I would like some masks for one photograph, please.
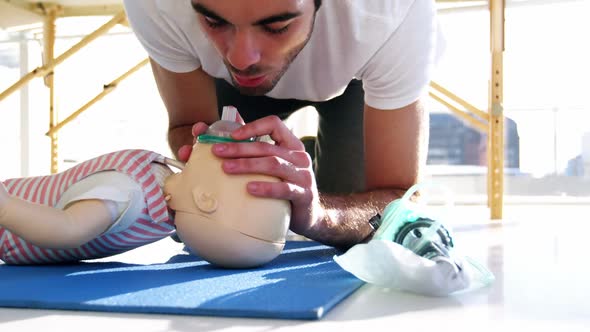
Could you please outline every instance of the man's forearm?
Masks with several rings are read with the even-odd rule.
[[[325,212],[325,218],[316,223],[306,236],[311,239],[332,246],[342,248],[348,248],[362,241],[371,235],[373,228],[368,224],[369,219],[378,213],[381,213],[388,203],[402,196],[407,191],[404,189],[390,189],[386,190],[377,190],[363,193],[359,193],[347,195],[336,195],[320,194],[321,204]]]
[[[179,149],[184,145],[192,145],[194,138],[192,134],[192,126],[187,124],[186,126],[182,126],[170,128],[168,132],[168,140],[169,146],[175,158],[179,158],[178,153]]]

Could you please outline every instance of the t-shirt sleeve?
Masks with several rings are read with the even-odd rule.
[[[113,233],[129,227],[137,217],[141,214],[141,209],[137,206],[144,207],[144,195],[141,186],[137,183],[128,175],[114,171],[103,171],[91,175],[73,184],[65,191],[55,207],[60,209],[64,209],[73,204],[80,201],[93,199],[113,202],[114,204],[108,205],[110,211],[114,218],[113,223],[103,234]]]
[[[169,71],[181,73],[193,71],[201,66],[198,56],[190,52],[191,48],[180,26],[173,20],[167,17],[164,12],[160,9],[156,0],[124,0],[124,4],[129,23],[139,41],[152,59],[161,66]]]
[[[433,0],[415,0],[402,22],[386,42],[375,54],[367,64],[361,74],[365,95],[365,104],[378,109],[397,109],[408,105],[419,99],[425,92],[428,87],[434,67],[444,48],[444,41],[441,34],[436,17],[436,7]]]

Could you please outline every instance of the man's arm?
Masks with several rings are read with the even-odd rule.
[[[223,161],[222,168],[227,174],[264,174],[281,178],[281,182],[275,183],[254,181],[248,184],[246,190],[254,196],[290,200],[292,209],[290,229],[296,233],[317,241],[337,247],[349,247],[360,242],[371,234],[372,229],[368,224],[368,220],[393,200],[402,196],[418,179],[420,168],[424,163],[427,144],[428,122],[418,101],[405,107],[394,110],[378,110],[367,106],[365,110],[365,151],[367,179],[367,192],[350,195],[321,195],[317,190],[311,161],[301,142],[284,124],[277,116],[270,116],[248,123],[232,133],[232,137],[239,140],[254,136],[269,135],[276,144],[272,145],[264,142],[247,143],[226,143],[213,145],[212,152],[219,157],[228,159]]]
[[[190,72],[184,73],[175,73],[165,69],[152,60],[151,61],[152,69],[159,92],[166,108],[168,112],[169,120],[168,140],[170,148],[177,158],[184,159],[188,158],[188,154],[184,156],[179,156],[178,153],[180,148],[186,145],[192,145],[194,138],[191,128],[195,123],[202,122],[210,124],[219,119],[217,108],[216,94],[214,80],[200,68]]]
[[[371,235],[372,230],[367,221],[376,214],[382,212],[386,205],[393,200],[402,196],[408,189],[418,181],[421,168],[425,165],[427,152],[428,136],[428,117],[419,101],[402,108],[393,110],[379,110],[366,105],[364,120],[365,144],[365,160],[367,188],[366,192],[344,196],[320,194],[321,203],[325,213],[325,217],[314,225],[307,236],[324,243],[344,247],[349,247],[361,241]]]

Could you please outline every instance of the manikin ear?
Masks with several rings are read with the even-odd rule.
[[[213,193],[208,192],[198,187],[194,189],[193,188],[192,193],[193,199],[196,206],[200,211],[209,214],[213,213],[217,210],[218,206],[218,200]]]

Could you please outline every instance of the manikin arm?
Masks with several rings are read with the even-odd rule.
[[[0,226],[5,228],[32,244],[43,248],[62,249],[75,248],[88,242],[104,232],[113,222],[116,217],[116,203],[97,199],[82,200],[72,203],[63,210],[33,203],[11,196],[0,181]]]

